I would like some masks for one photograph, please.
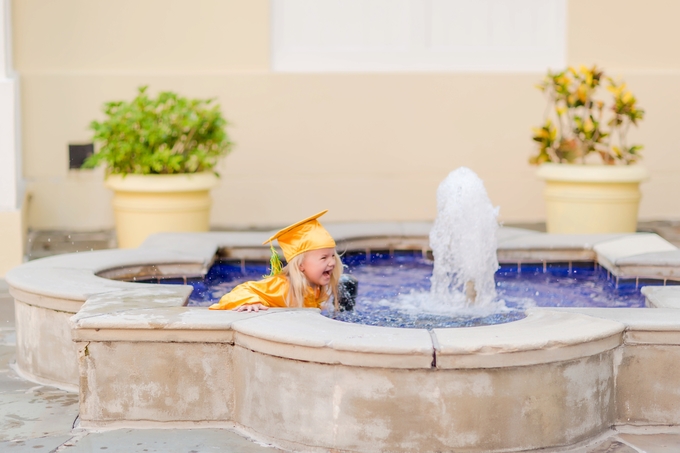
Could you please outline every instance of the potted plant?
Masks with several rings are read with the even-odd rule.
[[[232,144],[225,129],[227,123],[214,99],[188,99],[173,92],[161,92],[154,98],[147,95],[147,86],[142,86],[132,101],[113,101],[104,104],[105,121],[92,121],[90,128],[94,133],[93,141],[99,145],[97,152],[85,160],[84,167],[91,168],[101,164],[106,166],[105,184],[114,191],[113,205],[119,248],[137,247],[151,233],[166,231],[208,231],[211,202],[209,190],[217,184],[218,174],[213,170],[219,159],[230,152]]]
[[[542,83],[537,86],[546,96],[549,102],[544,123],[534,130],[533,140],[538,143],[538,152],[529,159],[531,164],[539,165],[538,176],[546,181],[547,231],[553,233],[597,233],[632,232],[636,230],[640,195],[639,184],[649,176],[645,168],[635,164],[639,159],[642,146],[628,143],[627,134],[631,126],[637,126],[645,112],[637,106],[637,101],[624,83],[605,76],[603,71],[594,67],[570,68],[560,72],[548,72]],[[609,99],[602,97],[601,90],[604,85],[609,94]]]

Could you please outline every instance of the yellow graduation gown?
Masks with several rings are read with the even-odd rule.
[[[252,281],[246,282],[237,286],[230,292],[224,295],[219,302],[208,307],[213,310],[230,310],[246,304],[254,304],[259,303],[268,307],[287,307],[286,300],[289,289],[289,281],[283,273],[257,281]],[[328,298],[328,294],[322,294],[321,290],[316,290],[310,287],[305,295],[304,302],[304,307],[309,308],[320,308],[321,304]]]

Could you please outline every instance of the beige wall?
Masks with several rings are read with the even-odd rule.
[[[25,238],[23,234],[25,230],[21,209],[12,211],[0,211],[0,278],[4,277],[8,270],[23,262],[23,253]]]
[[[269,2],[265,0],[119,0],[112,1],[70,0],[55,2],[47,0],[14,0],[13,11],[15,66],[22,73],[78,74],[89,72],[111,76],[127,74],[179,72],[185,74],[262,71],[267,70],[269,63]]]
[[[631,72],[664,72],[673,73],[680,70],[680,53],[675,50],[680,39],[680,29],[677,25],[677,19],[680,15],[680,3],[676,0],[599,0],[595,1],[583,0],[568,0],[568,33],[567,40],[569,64],[590,64],[595,63],[611,70]]]
[[[279,225],[328,207],[328,221],[385,220],[429,220],[435,217],[435,189],[449,171],[466,164],[484,179],[492,201],[501,207],[501,218],[507,222],[543,220],[542,186],[525,160],[532,151],[530,128],[540,122],[545,103],[534,86],[542,74],[444,74],[277,74],[269,71],[269,1],[177,0],[94,2],[86,0],[15,0],[13,14],[15,65],[21,75],[24,171],[32,185],[33,200],[29,208],[29,225],[33,228],[97,229],[113,226],[108,193],[101,185],[101,172],[68,171],[67,143],[88,141],[87,123],[100,116],[100,107],[105,100],[131,98],[137,86],[148,83],[153,91],[171,89],[190,96],[217,96],[233,125],[230,130],[238,147],[221,165],[222,184],[214,193],[216,208],[211,222],[217,226]],[[677,106],[680,99],[680,57],[674,48],[680,34],[668,22],[680,12],[680,2],[656,0],[646,2],[569,0],[568,63],[597,63],[626,79],[649,116],[631,138],[647,145],[646,162],[653,179],[643,186],[642,219],[680,219],[680,144],[673,131],[678,121]],[[621,23],[636,30],[635,36],[623,29]]]

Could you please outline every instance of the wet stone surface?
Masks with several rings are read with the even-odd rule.
[[[209,452],[222,453],[275,453],[282,450],[256,444],[227,430],[217,429],[195,429],[175,430],[153,429],[142,430],[122,429],[98,433],[91,433],[71,445],[61,448],[58,453],[90,453],[94,452],[111,453],[141,453],[145,452],[154,453],[205,453]]]
[[[629,444],[633,445],[641,451],[648,453],[676,453],[680,452],[680,434],[674,433],[666,433],[662,434],[655,434],[651,435],[639,434],[620,434],[618,437]]]
[[[8,441],[0,441],[0,451],[8,453],[51,453],[57,451],[57,449],[72,438],[71,433],[64,435],[48,436],[26,439],[16,439]]]
[[[42,386],[21,379],[9,366],[9,360],[13,360],[13,347],[0,346],[0,354],[2,354],[2,368],[0,372],[0,441],[7,441],[57,435],[66,435],[70,433],[78,413],[78,395],[52,387]]]
[[[637,453],[639,451],[617,440],[609,439],[599,445],[591,449],[587,449],[587,453]]]

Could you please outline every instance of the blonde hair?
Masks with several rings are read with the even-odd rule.
[[[286,276],[289,282],[289,291],[286,297],[286,304],[290,307],[304,307],[304,299],[308,289],[312,286],[304,274],[300,269],[302,262],[306,253],[301,253],[291,259],[283,269],[281,273]],[[343,266],[337,251],[333,251],[336,265],[331,274],[330,284],[320,287],[321,294],[326,296],[324,303],[332,296],[335,310],[339,310],[338,286],[340,278],[343,273]]]

